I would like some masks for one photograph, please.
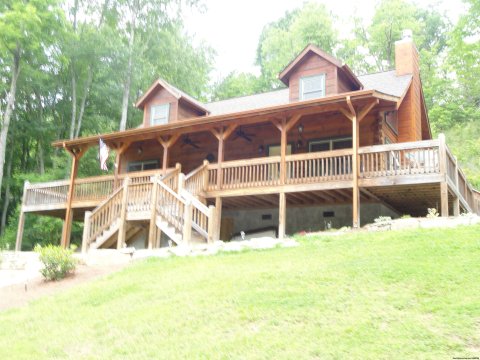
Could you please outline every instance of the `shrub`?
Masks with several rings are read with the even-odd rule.
[[[427,209],[427,213],[426,217],[429,218],[434,218],[439,217],[440,214],[438,213],[437,209],[433,208],[429,208]]]
[[[376,218],[375,217],[374,222],[376,224],[382,224],[391,222],[392,218],[389,216],[380,216]]]
[[[40,245],[35,245],[34,251],[38,253],[40,261],[43,263],[44,267],[40,271],[43,276],[46,280],[59,280],[64,278],[68,274],[74,272],[76,265],[76,261],[73,257],[73,253],[75,249],[74,245],[69,249],[64,249],[60,246],[48,245],[44,247]]]

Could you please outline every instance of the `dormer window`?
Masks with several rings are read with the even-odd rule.
[[[325,74],[316,75],[304,77],[300,77],[299,96],[299,100],[306,100],[311,99],[320,98],[325,96]]]
[[[167,124],[169,119],[169,115],[170,105],[168,102],[167,104],[157,105],[152,105],[151,107],[150,118],[150,124],[151,126],[158,125]]]

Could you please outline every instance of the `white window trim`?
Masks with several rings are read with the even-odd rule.
[[[321,85],[322,95],[318,98],[325,97],[326,93],[326,74],[324,73],[320,73],[322,74],[317,74],[309,76],[301,77],[299,80],[299,99],[301,100],[305,100],[304,84],[304,80],[307,79],[316,77],[320,77],[321,79]],[[315,90],[317,91],[311,91],[306,94],[318,92],[320,90]]]
[[[165,103],[167,104],[161,104],[151,105],[150,110],[150,125],[152,126],[166,124],[169,122],[170,107],[170,103]],[[164,117],[160,117],[154,118],[154,109],[159,107],[164,108],[166,108],[166,114]]]
[[[352,140],[352,137],[343,137],[341,138],[336,138],[321,140],[313,140],[309,141],[309,146],[308,144],[309,150],[309,152],[312,152],[312,145],[329,143],[329,150],[325,150],[328,151],[332,151],[334,142],[341,141]]]

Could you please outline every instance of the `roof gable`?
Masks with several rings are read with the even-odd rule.
[[[289,63],[279,75],[279,79],[288,86],[290,76],[297,67],[309,54],[314,54],[324,59],[337,67],[341,71],[345,74],[350,81],[360,89],[363,89],[363,86],[361,82],[346,64],[342,64],[342,62],[333,56],[327,53],[313,44],[308,44],[302,51],[299,55]]]
[[[179,101],[183,101],[187,102],[196,109],[197,109],[206,114],[210,111],[204,107],[201,103],[192,97],[160,78],[153,83],[150,87],[137,101],[135,105],[138,108],[143,109],[146,102],[150,96],[161,88],[165,89],[167,91]]]

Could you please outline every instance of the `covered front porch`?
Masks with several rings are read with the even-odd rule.
[[[388,130],[382,120],[381,112],[396,106],[397,99],[368,90],[354,96],[344,95],[272,108],[261,112],[246,112],[231,118],[225,115],[185,121],[143,129],[136,129],[104,135],[102,139],[116,151],[115,175],[81,179],[76,178],[79,162],[86,149],[97,144],[98,137],[85,138],[54,144],[63,147],[72,154],[73,160],[70,180],[39,184],[26,183],[17,239],[17,249],[20,249],[24,215],[29,212],[65,218],[62,245],[68,246],[72,219],[84,219],[85,212],[96,208],[108,200],[117,189],[127,186],[129,194],[141,194],[134,198],[124,198],[130,207],[137,201],[145,208],[142,220],[151,221],[148,211],[153,207],[150,203],[154,187],[152,177],[164,178],[170,191],[176,194],[187,193],[215,211],[215,225],[210,224],[215,239],[221,239],[223,214],[233,210],[246,211],[275,208],[277,235],[282,238],[287,231],[287,211],[294,208],[318,208],[324,206],[327,215],[331,214],[330,206],[345,206],[341,211],[350,213],[349,224],[359,228],[361,221],[360,204],[382,204],[383,208],[399,215],[425,216],[428,208],[437,208],[442,215],[458,214],[462,211],[479,212],[479,195],[469,184],[446,145],[443,136],[436,140],[383,144]]]

